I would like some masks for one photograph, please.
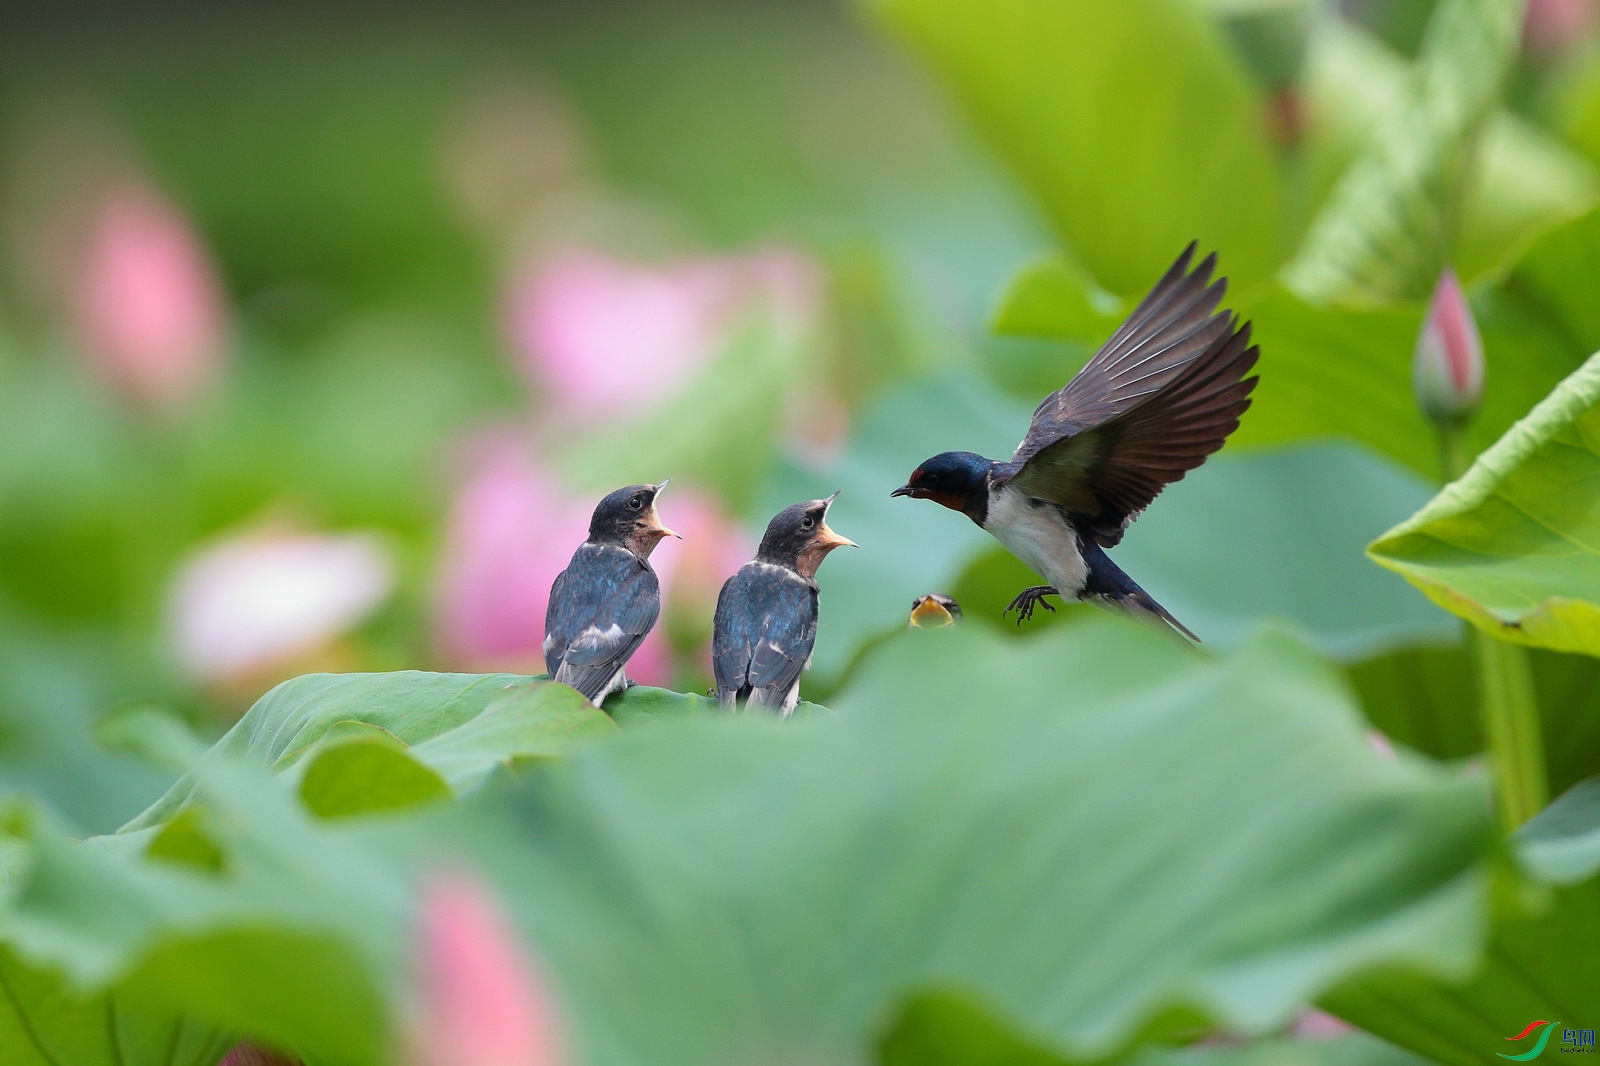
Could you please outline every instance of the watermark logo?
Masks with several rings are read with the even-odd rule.
[[[1506,1037],[1507,1041],[1521,1041],[1538,1032],[1537,1040],[1529,1050],[1516,1054],[1497,1053],[1500,1057],[1517,1061],[1526,1061],[1537,1057],[1543,1053],[1552,1033],[1556,1031],[1557,1026],[1555,1022],[1540,1019],[1532,1022],[1515,1036]],[[1562,1028],[1560,1052],[1564,1054],[1595,1052],[1595,1029]]]

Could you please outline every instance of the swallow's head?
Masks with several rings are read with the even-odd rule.
[[[938,628],[951,625],[961,620],[963,613],[958,603],[950,597],[939,593],[932,593],[917,598],[913,603],[909,619],[909,626],[916,628]]]
[[[648,558],[656,545],[667,536],[680,536],[663,525],[654,503],[667,482],[657,485],[635,485],[616,490],[601,500],[592,516],[589,534],[590,540],[596,543],[618,544],[627,548],[642,559]]]
[[[778,513],[769,524],[757,555],[757,560],[784,566],[810,578],[814,576],[823,559],[835,548],[843,546],[857,546],[853,541],[836,533],[826,523],[827,512],[838,492],[828,497],[795,504]]]
[[[912,474],[907,483],[891,493],[892,497],[907,496],[917,499],[928,499],[954,510],[971,515],[981,513],[985,509],[988,477],[992,464],[987,458],[972,452],[953,451],[939,454],[922,463]]]

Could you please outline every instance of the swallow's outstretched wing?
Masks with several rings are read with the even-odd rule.
[[[749,563],[723,586],[715,615],[712,654],[719,701],[729,708],[742,699],[750,706],[782,710],[811,657],[817,629],[818,604],[815,586],[792,572],[767,564]]]
[[[574,556],[570,565],[555,579],[546,622],[545,658],[552,679],[570,685],[593,701],[630,659],[657,620],[660,608],[660,587],[656,573],[623,548],[585,544]]]
[[[1105,547],[1116,545],[1126,527],[1166,485],[1181,478],[1221,447],[1248,406],[1257,378],[1245,377],[1257,360],[1259,349],[1249,344],[1250,324],[1238,326],[1232,312],[1216,310],[1226,290],[1226,278],[1211,282],[1215,253],[1188,272],[1195,247],[1192,243],[1115,333],[1066,386],[1045,398],[1035,411],[1029,431],[998,479],[1067,510]]]

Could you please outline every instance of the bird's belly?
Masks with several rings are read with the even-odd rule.
[[[1026,495],[1007,486],[992,496],[984,528],[1015,556],[1042,576],[1064,596],[1075,597],[1084,587],[1087,577],[1087,568],[1078,544],[1076,532],[1059,510],[1053,506],[1036,506]]]

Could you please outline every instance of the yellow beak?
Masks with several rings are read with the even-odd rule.
[[[814,540],[828,550],[842,546],[859,547],[855,542],[833,531],[824,521]]]
[[[909,626],[919,628],[939,628],[954,624],[954,618],[948,610],[931,596],[922,599],[913,609],[910,615]]]

